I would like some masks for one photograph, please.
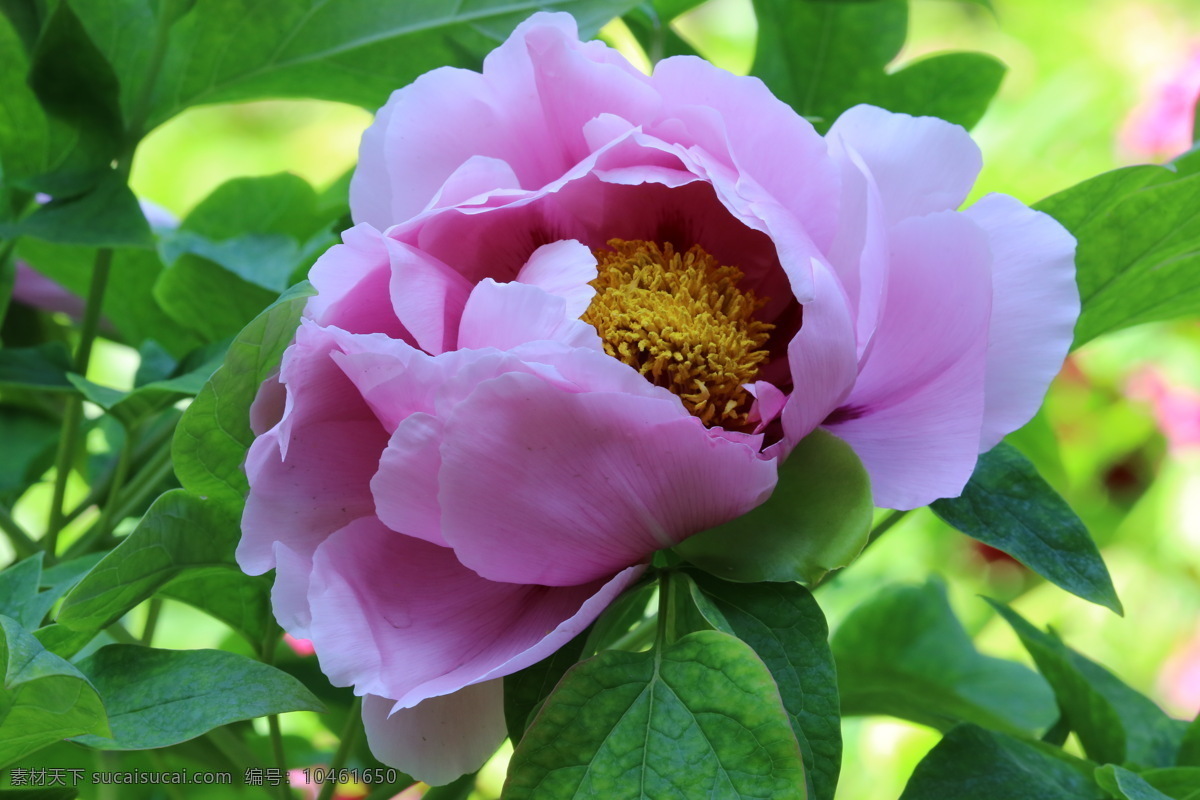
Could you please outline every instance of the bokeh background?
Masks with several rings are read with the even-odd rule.
[[[1004,599],[1037,625],[1051,625],[1069,642],[1183,719],[1200,711],[1200,325],[1194,320],[1144,326],[1098,339],[1072,355],[1039,416],[1013,438],[1085,520],[1102,548],[1127,612],[1123,619],[1047,585],[1004,556],[984,550],[923,511],[909,515],[858,563],[818,592],[832,627],[880,585],[943,575],[956,610],[984,653],[1025,661],[1025,655],[1008,628],[996,621],[978,594]],[[1131,163],[1164,162],[1191,146],[1193,104],[1200,89],[1200,2],[1186,0],[991,0],[913,0],[909,41],[897,64],[941,50],[977,50],[995,55],[1009,66],[1001,93],[974,133],[986,163],[974,196],[1000,190],[1030,203],[1096,174]],[[371,118],[363,109],[327,102],[287,101],[190,109],[150,135],[139,150],[131,178],[136,193],[181,216],[230,177],[291,171],[323,190],[354,166],[359,137]],[[839,800],[897,797],[915,764],[939,738],[935,732],[893,720],[849,718],[844,725],[846,745]],[[756,30],[749,0],[712,0],[677,22],[677,30],[716,65],[744,74],[752,62]],[[156,645],[174,648],[223,646],[235,650],[221,625],[179,603],[166,602]],[[311,714],[285,715],[284,731],[308,743],[313,754],[331,746],[331,733]],[[496,797],[503,774],[503,756],[487,769],[477,796]],[[646,63],[619,24],[605,30],[608,39]],[[114,345],[103,351],[114,374],[132,360]]]

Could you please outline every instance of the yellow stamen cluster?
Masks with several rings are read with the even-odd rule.
[[[753,381],[768,356],[765,345],[774,326],[754,319],[754,314],[765,302],[736,286],[744,275],[737,267],[722,265],[697,244],[679,254],[669,242],[661,245],[648,241],[611,239],[607,249],[595,250],[599,276],[591,284],[598,292],[581,319],[595,326],[608,354],[637,369],[652,382],[679,395],[688,411],[708,425],[735,429],[747,427],[752,399],[742,385]]]

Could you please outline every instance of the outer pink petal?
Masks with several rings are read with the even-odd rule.
[[[839,139],[860,155],[874,178],[883,201],[888,220],[893,224],[905,218],[958,208],[967,196],[982,165],[982,157],[976,144],[962,127],[931,117],[913,117],[889,112],[873,106],[859,105],[844,112],[829,130],[828,138]]]
[[[1053,377],[1057,374],[1069,350],[1080,305],[1074,265],[1075,239],[1055,220],[1005,195],[989,195],[976,203],[964,213],[988,233],[993,257],[993,300],[989,332],[984,417],[980,453],[990,449],[1006,434],[1025,424],[1035,414]]]
[[[784,436],[779,455],[784,459],[793,446],[825,420],[847,396],[854,384],[858,370],[853,322],[845,293],[828,267],[814,260],[815,298],[803,306],[803,324],[788,346],[788,360],[794,387],[781,413]]]
[[[356,692],[394,698],[400,707],[410,707],[424,700],[520,670],[557,650],[586,627],[642,571],[636,567],[586,584],[561,588],[492,582],[462,566],[451,550],[394,532],[368,517],[355,522],[333,535],[316,553],[309,596],[313,616],[308,637],[314,642],[323,670],[335,685],[354,685]]]
[[[990,255],[985,234],[962,214],[944,212],[903,222],[894,230],[888,292],[873,345],[850,396],[829,420],[826,426],[853,446],[871,475],[876,505],[894,508],[913,508],[960,492],[975,466],[983,409],[983,382],[991,296]]]
[[[275,566],[273,546],[278,540],[303,557],[308,557],[325,537],[354,519],[373,513],[374,503],[368,486],[387,441],[387,434],[354,387],[328,355],[334,344],[329,333],[309,322],[298,330],[296,341],[285,354],[280,377],[288,391],[285,415],[273,429],[255,439],[249,450],[245,467],[250,486],[242,522],[243,536],[237,550],[238,564],[249,574],[259,574]]]
[[[711,434],[677,402],[622,394],[567,393],[531,375],[507,374],[482,384],[446,421],[439,499],[443,513],[443,534],[466,566],[493,580],[566,586],[596,579],[682,541],[685,537],[738,516],[766,500],[777,480],[775,462],[760,458],[755,449]]]
[[[379,761],[399,769],[413,778],[435,786],[445,784],[482,766],[503,741],[507,734],[504,714],[503,682],[498,679],[465,687],[449,695],[430,698],[413,707],[393,711],[394,701],[374,695],[366,695],[363,702],[362,715],[370,750]]]
[[[664,118],[684,121],[690,141],[734,167],[739,175],[757,185],[804,224],[808,236],[822,248],[827,247],[833,233],[835,206],[828,201],[837,191],[836,167],[827,159],[825,143],[808,122],[775,97],[758,78],[735,76],[699,58],[675,57],[657,63],[651,82],[664,96]],[[657,127],[650,126],[646,132],[657,133]],[[703,113],[710,108],[716,113]]]
[[[571,346],[602,350],[602,344],[594,327],[569,314],[566,300],[535,285],[520,282],[498,283],[489,278],[474,286],[463,310],[458,333],[458,346],[467,350],[487,347],[508,350],[527,342],[543,340],[558,341]]]

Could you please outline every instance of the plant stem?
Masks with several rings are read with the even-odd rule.
[[[0,505],[0,528],[8,537],[19,560],[32,555],[37,552],[38,548],[37,544],[14,519],[8,509]]]
[[[112,527],[122,518],[115,516],[118,496],[128,474],[134,448],[134,435],[132,430],[126,428],[124,432],[124,439],[118,454],[118,458],[107,498],[102,509],[101,514],[94,527],[100,531],[95,535],[100,538],[111,531]]]
[[[162,598],[155,597],[150,600],[147,612],[147,616],[143,630],[141,639],[141,643],[146,646],[150,646],[153,638],[163,603]]]
[[[356,697],[351,707],[342,731],[340,737],[339,745],[330,764],[330,773],[336,774],[344,765],[355,742],[358,732],[361,727],[361,697]],[[316,800],[331,800],[337,785],[334,781],[326,779]]]
[[[908,514],[909,510],[893,510],[870,532],[867,543],[864,548],[872,544]]]
[[[670,570],[661,570],[659,574],[659,588],[657,622],[655,641],[655,651],[659,651],[673,640],[676,628],[674,616],[674,606],[671,596],[671,578],[672,574]]]
[[[274,760],[281,773],[286,776],[288,770],[279,722],[278,715],[272,713],[268,718],[269,736]],[[278,785],[280,800],[289,800],[291,795],[286,780]]]
[[[78,441],[83,417],[83,398],[74,393],[68,400],[55,462],[55,479],[47,534],[42,543],[49,561],[53,562],[56,555],[58,536],[64,524],[64,502],[67,482],[80,442]],[[112,248],[100,248],[96,254],[79,341],[73,364],[73,371],[86,378],[93,345],[97,335],[103,300],[112,263],[113,253]]]

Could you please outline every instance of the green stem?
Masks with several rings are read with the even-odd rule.
[[[279,722],[278,715],[274,714],[268,716],[269,735],[273,757],[276,765],[282,774],[286,775],[288,771],[286,759]],[[278,785],[279,800],[290,800],[290,791],[286,782]]]
[[[19,560],[35,554],[38,549],[37,543],[33,540],[15,520],[8,509],[0,505],[0,528],[8,537]]]
[[[870,532],[867,543],[864,548],[872,544],[895,525],[910,512],[907,510],[893,510]]]
[[[657,619],[648,619],[643,621],[626,633],[611,643],[603,647],[604,650],[638,650],[654,641],[657,624]]]
[[[161,611],[163,603],[162,598],[155,597],[150,600],[147,612],[147,616],[143,630],[141,639],[141,643],[146,646],[150,646],[154,635]]]
[[[139,507],[149,493],[160,484],[171,473],[170,444],[169,439],[141,468],[120,494],[111,517],[117,521],[132,515],[135,509]],[[67,550],[64,556],[66,560],[84,555],[95,549],[96,543],[102,540],[105,532],[98,522],[77,539]],[[71,513],[76,516],[84,509],[78,508]]]
[[[344,766],[362,725],[361,720],[361,697],[356,697],[350,709],[340,737],[339,745],[330,764],[330,772],[335,774]],[[336,789],[336,782],[327,779],[323,784],[316,800],[331,800]]]
[[[116,622],[105,628],[105,631],[114,639],[118,642],[124,644],[141,644],[141,642],[128,631],[120,622]]]
[[[64,524],[64,503],[66,486],[74,459],[80,444],[79,439],[83,414],[83,398],[76,393],[68,399],[55,464],[55,479],[47,534],[42,544],[51,563],[56,555],[58,536]],[[86,377],[93,347],[98,331],[104,295],[112,264],[113,252],[112,248],[100,248],[96,254],[80,336],[80,340],[74,357],[73,370],[82,377]]]
[[[674,640],[677,627],[675,617],[675,610],[671,595],[672,588],[671,584],[672,576],[671,570],[661,570],[659,574],[659,586],[658,607],[655,646],[656,653]]]
[[[112,530],[113,526],[122,518],[115,515],[119,493],[127,477],[134,449],[134,435],[132,430],[126,428],[123,442],[119,451],[118,458],[107,498],[95,526],[99,531],[96,536],[101,538]]]

